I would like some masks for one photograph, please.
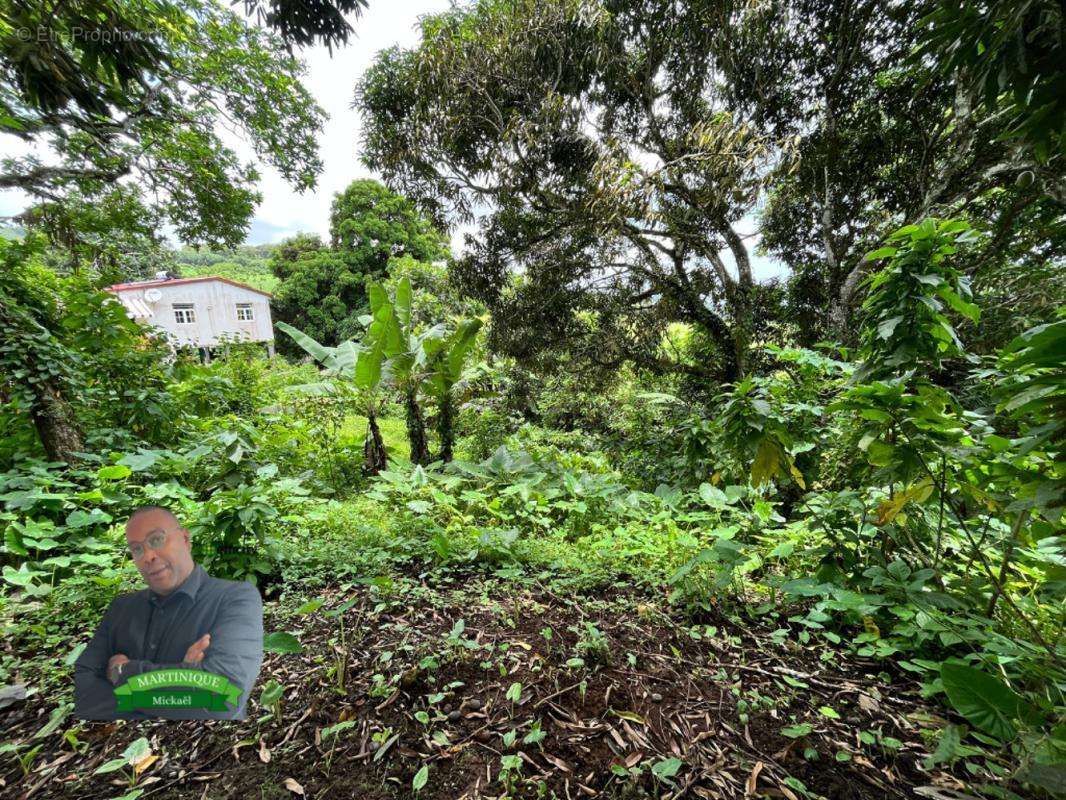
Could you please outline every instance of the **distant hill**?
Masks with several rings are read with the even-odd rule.
[[[23,238],[25,234],[25,229],[16,225],[0,225],[0,238],[8,239],[10,240]]]
[[[228,278],[267,292],[273,292],[279,280],[270,272],[269,261],[275,245],[253,245],[239,247],[232,251],[218,252],[184,247],[174,252],[174,264],[181,277],[216,276]]]

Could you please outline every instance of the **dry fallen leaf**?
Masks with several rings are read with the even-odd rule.
[[[305,793],[303,788],[294,778],[284,778],[283,785],[293,793],[303,796]]]
[[[545,752],[544,751],[541,755],[550,763],[557,768],[568,773],[572,772],[571,768],[567,765],[565,761]]]
[[[746,784],[745,792],[745,796],[752,796],[755,791],[759,775],[765,766],[763,761],[758,761],[754,766]]]
[[[858,705],[865,711],[872,714],[880,711],[880,704],[873,698],[861,692],[858,696]]]
[[[134,764],[134,773],[137,777],[150,767],[153,763],[159,759],[159,755],[148,755]]]
[[[260,760],[264,763],[269,763],[271,759],[271,754],[269,750],[266,746],[265,740],[260,739],[260,743],[259,752],[258,752]]]

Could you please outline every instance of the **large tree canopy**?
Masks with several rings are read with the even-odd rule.
[[[555,344],[584,319],[591,319],[601,360],[646,360],[656,350],[662,329],[669,321],[684,320],[704,331],[715,346],[703,374],[742,375],[752,326],[753,273],[740,221],[755,208],[777,148],[726,106],[721,58],[732,32],[726,6],[716,3],[524,2],[485,2],[422,20],[422,42],[415,50],[385,50],[358,88],[357,101],[367,119],[364,161],[440,218],[467,219],[485,210],[482,234],[458,273],[467,285],[499,310],[517,354]],[[509,271],[520,268],[524,280],[512,291],[502,293]]]
[[[323,344],[333,346],[360,333],[362,328],[357,318],[367,309],[366,283],[368,279],[379,279],[386,274],[390,259],[405,256],[428,262],[445,258],[448,253],[444,238],[410,201],[372,180],[357,180],[335,196],[331,212],[330,247],[325,246],[317,237],[301,234],[281,244],[272,258],[271,269],[281,281],[272,303],[276,319],[292,325]],[[279,341],[283,348],[292,347],[287,339]]]
[[[354,29],[345,18],[346,14],[359,15],[368,5],[367,0],[244,0],[245,7],[249,14],[255,12],[257,18],[276,30],[286,41],[301,46],[307,46],[319,41],[331,49],[335,45],[345,45]]]
[[[862,259],[890,230],[925,214],[967,214],[988,237],[970,272],[976,282],[1003,271],[1026,248],[1053,255],[1063,245],[1055,224],[1029,225],[1062,214],[1062,169],[1056,149],[1059,113],[1050,54],[1056,48],[1049,4],[1032,0],[1017,14],[1002,3],[967,1],[960,23],[951,22],[950,5],[812,1],[748,4],[616,0],[483,2],[424,20],[419,47],[385,51],[357,88],[357,103],[367,118],[364,161],[443,220],[481,219],[481,231],[455,272],[469,290],[493,304],[499,320],[492,330],[496,346],[521,358],[564,345],[610,368],[627,359],[659,368],[664,324],[678,320],[695,325],[710,346],[701,360],[676,367],[732,379],[744,373],[749,341],[763,334],[766,297],[751,275],[746,219],[757,216],[763,248],[791,266],[789,324],[807,343],[829,336],[852,343],[856,324],[850,319],[868,263]],[[1034,92],[1007,100],[987,91],[996,64]],[[995,51],[980,57],[956,46],[959,24]],[[1040,293],[1025,286],[1014,308],[1023,312]],[[999,24],[1027,38],[1024,46],[997,33]],[[1040,147],[1017,140],[1028,129],[1040,133]],[[1026,108],[1037,122],[1020,121]]]
[[[760,5],[744,15],[738,29],[733,66],[734,101],[770,136],[796,136],[795,156],[779,167],[761,219],[764,246],[793,268],[795,304],[807,323],[811,342],[827,332],[847,340],[852,330],[848,319],[866,266],[863,257],[892,228],[927,215],[964,213],[991,234],[980,264],[987,267],[1018,250],[1012,239],[1029,219],[1046,215],[1035,206],[1062,205],[1061,159],[1038,160],[1032,148],[1011,144],[1012,115],[997,111],[996,91],[990,103],[985,101],[986,80],[975,80],[970,70],[982,43],[993,46],[991,34],[965,33],[966,27],[995,26],[996,13],[1009,18],[1001,22],[1017,29],[1028,17],[1027,32],[1040,35],[1033,46],[1046,63],[1047,32],[1031,14],[977,8],[985,3],[941,3],[931,15],[929,5],[799,0],[790,3]],[[1045,71],[1035,79],[1044,86],[1057,80]],[[936,50],[938,42],[949,48],[945,55]]]
[[[122,192],[127,202],[121,214],[107,215],[107,204],[101,205],[95,227],[123,229],[128,223],[128,203],[133,202],[170,223],[185,242],[234,246],[242,241],[259,195],[255,188],[258,172],[222,143],[218,131],[223,124],[243,137],[261,158],[300,190],[312,187],[321,168],[315,137],[325,116],[299,81],[304,67],[287,52],[281,40],[211,0],[101,0],[26,2],[15,0],[0,9],[0,133],[19,138],[45,153],[5,159],[0,169],[0,188],[21,188],[43,207],[27,215],[26,222],[48,221],[47,232],[84,227],[68,224],[72,207]]]

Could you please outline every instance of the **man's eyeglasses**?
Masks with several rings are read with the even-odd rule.
[[[144,556],[145,550],[145,546],[154,550],[159,550],[164,545],[167,533],[180,529],[180,527],[168,529],[156,529],[150,532],[142,542],[129,544],[127,549],[129,553],[134,560],[139,560]]]

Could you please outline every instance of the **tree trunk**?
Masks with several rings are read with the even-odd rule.
[[[718,346],[722,361],[717,371],[721,381],[728,383],[732,383],[744,377],[744,359],[747,353],[746,343],[736,337],[739,332],[736,325],[732,328],[728,325],[716,314],[700,306],[689,317],[692,322],[703,329]]]
[[[368,426],[364,444],[364,473],[368,475],[375,475],[387,468],[387,455],[381,434],[377,423],[375,411],[371,408],[367,412]]]
[[[731,287],[727,287],[726,297],[731,307],[732,325],[732,341],[734,349],[734,382],[745,378],[750,343],[754,329],[754,318],[752,306],[752,295],[754,288],[754,282],[750,259],[745,242],[732,226],[726,225],[723,232],[726,242],[735,260],[737,272],[737,279]]]
[[[429,463],[430,459],[426,435],[424,416],[417,400],[417,392],[415,387],[409,387],[405,393],[405,403],[407,434],[410,446],[410,458],[412,463],[423,465]]]
[[[737,336],[741,329],[734,323],[732,327],[715,311],[705,305],[703,298],[693,287],[685,270],[683,254],[674,250],[674,273],[676,281],[664,283],[662,287],[664,294],[671,294],[681,310],[683,319],[701,328],[716,344],[720,350],[722,361],[717,370],[721,381],[731,384],[743,377],[743,366],[747,351],[746,341]],[[737,293],[742,290],[726,272],[724,265],[719,258],[715,264],[731,309],[737,308]],[[750,276],[750,263],[747,270]]]
[[[84,443],[82,435],[75,422],[73,410],[54,381],[47,379],[30,384],[36,399],[30,413],[32,421],[49,460],[74,464],[77,460],[76,453],[84,452]]]
[[[453,458],[454,436],[454,409],[450,388],[439,399],[438,432],[441,447],[440,460],[448,464]]]
[[[851,313],[865,269],[869,265],[864,262],[860,261],[847,275],[840,287],[838,295],[834,300],[830,312],[830,324],[834,334],[840,342],[847,344],[851,339]]]

